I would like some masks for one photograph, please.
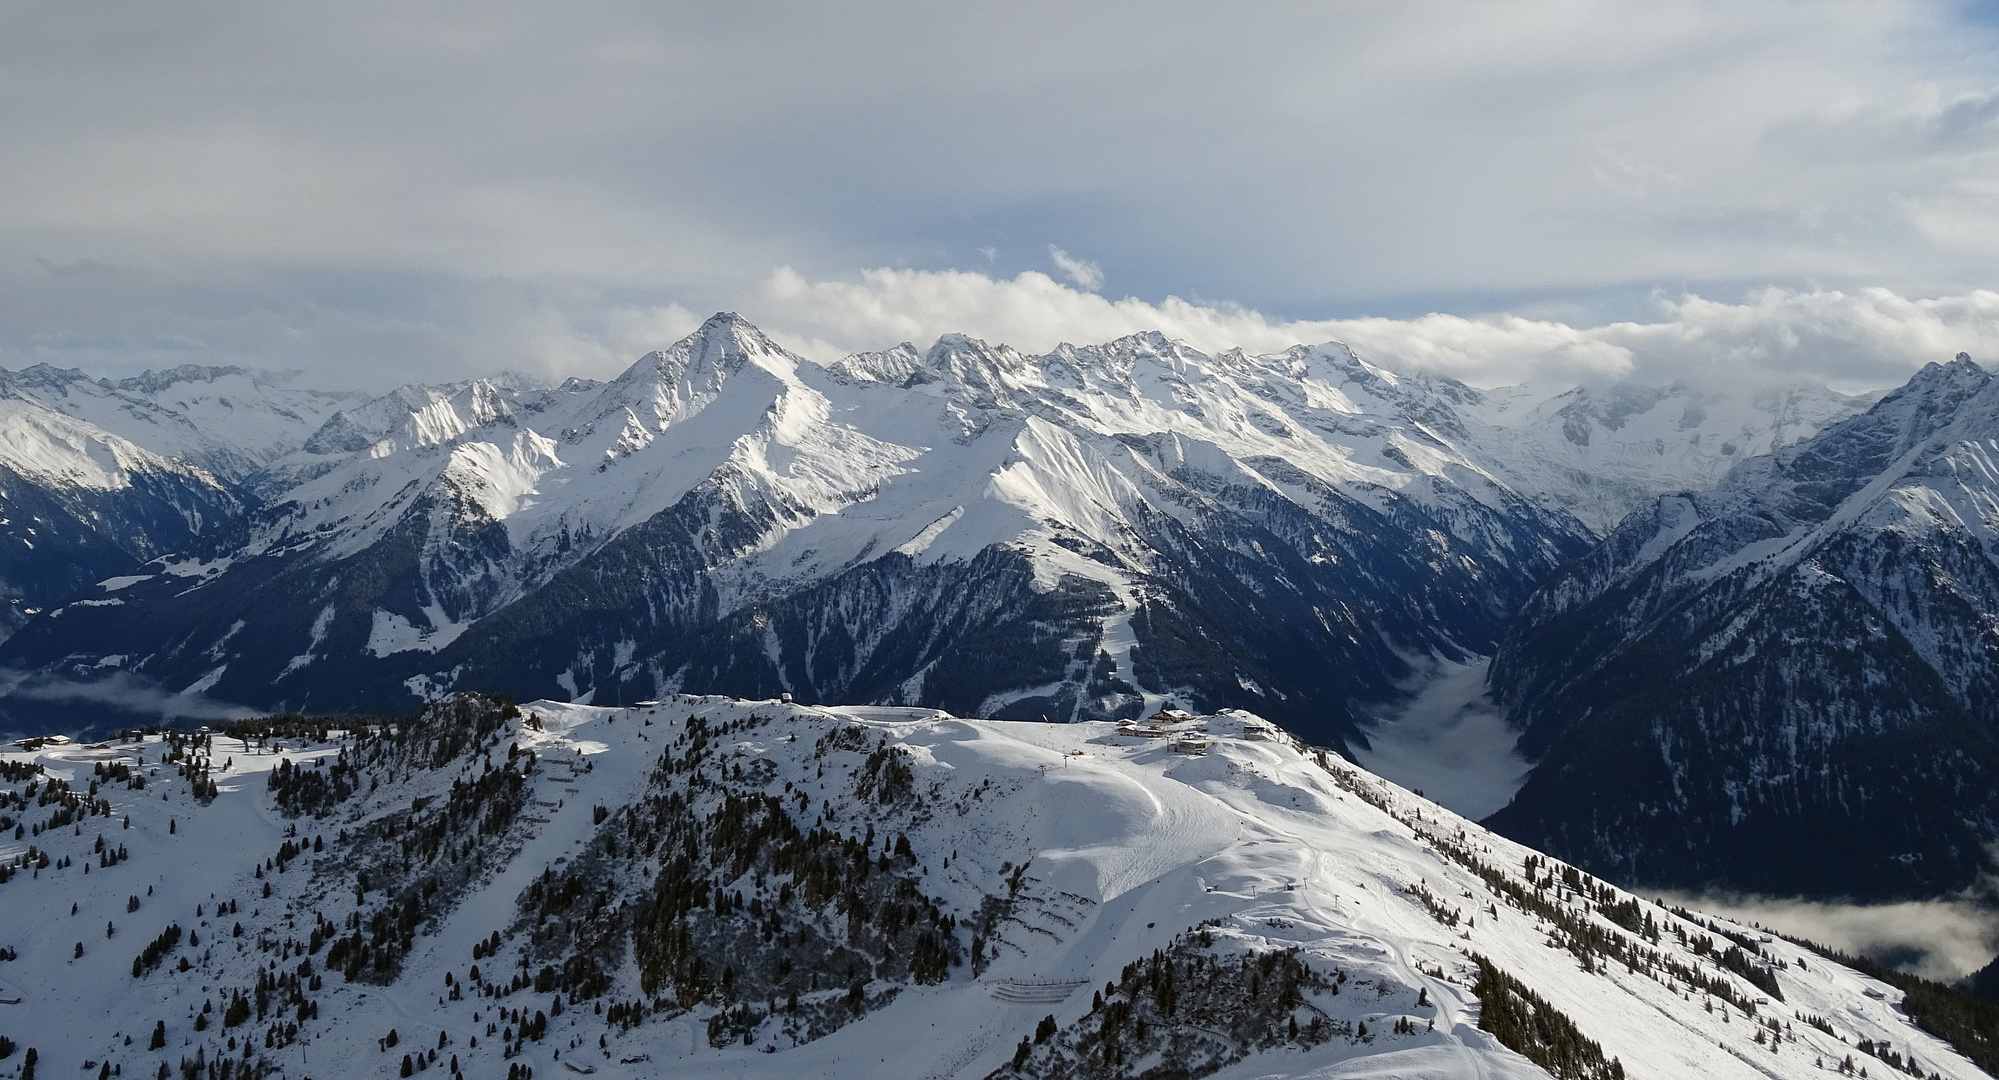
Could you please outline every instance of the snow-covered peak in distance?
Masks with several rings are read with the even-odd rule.
[[[659,513],[720,469],[769,476],[771,456],[784,460],[802,484],[776,484],[809,506],[855,498],[821,490],[827,484],[859,493],[873,485],[865,475],[844,483],[839,477],[909,453],[885,450],[837,425],[825,425],[825,401],[799,381],[800,361],[734,315],[719,315],[674,347],[647,354],[608,384],[572,379],[553,389],[493,380],[406,387],[335,416],[297,452],[267,470],[267,479],[289,482],[253,525],[251,546],[259,550],[305,542],[347,556],[404,527],[411,507],[434,507],[458,522],[420,542],[430,553],[446,558],[452,530],[495,524],[504,530],[506,550],[523,559],[508,568],[493,567],[484,605],[499,604],[632,525]],[[484,613],[443,605],[454,625]],[[801,469],[796,452],[810,454],[815,465]]]
[[[1540,764],[1513,802],[1491,819],[1500,829],[1619,878],[1731,890],[1890,898],[1955,892],[1983,879],[1999,810],[1991,726],[1999,686],[1999,459],[1999,381],[1963,355],[1925,368],[1866,412],[1830,425],[1809,439],[1740,463],[1713,489],[1663,497],[1627,517],[1597,548],[1553,576],[1523,605],[1491,671],[1495,692]],[[1798,854],[1832,835],[1835,850]]]
[[[1813,383],[1733,392],[1703,390],[1680,383],[1664,386],[1621,383],[1608,386],[1582,386],[1552,394],[1526,385],[1481,392],[1463,402],[1462,409],[1499,470],[1516,486],[1575,515],[1599,533],[1608,532],[1627,514],[1662,494],[1710,489],[1737,463],[1798,442],[1870,406],[1879,395],[1845,395]]]
[[[313,455],[340,455],[366,451],[376,456],[397,450],[428,446],[454,440],[472,429],[546,411],[553,401],[594,390],[600,384],[573,378],[553,390],[515,375],[432,385],[411,384],[333,415],[306,442],[303,449]]]
[[[230,367],[184,366],[116,381],[90,378],[79,371],[59,369],[43,364],[15,372],[0,370],[0,397],[32,401],[96,427],[165,458],[186,462],[231,483],[239,482],[277,458],[300,447],[307,437],[339,409],[361,403],[366,395],[301,388],[297,373],[281,374]]]
[[[923,363],[923,355],[912,343],[905,342],[887,350],[856,353],[848,356],[830,365],[830,370],[846,378],[882,383],[897,386],[904,385]]]
[[[9,633],[25,619],[111,575],[127,572],[143,561],[186,546],[234,519],[243,511],[239,498],[213,475],[195,464],[166,457],[26,395],[0,393],[0,558],[0,634]]]
[[[1959,469],[1960,457],[1981,457],[1999,422],[1999,381],[1961,352],[1951,363],[1931,363],[1860,415],[1847,417],[1810,437],[1743,461],[1714,484],[1690,487],[1686,498],[1668,498],[1629,519],[1582,570],[1609,574],[1596,582],[1602,587],[1646,571],[1670,554],[1673,587],[1701,587],[1721,575],[1745,569],[1757,575],[1780,574],[1810,555],[1830,537],[1861,523],[1890,527],[1907,515],[1926,519],[1930,497],[1911,493],[1946,488],[1959,490],[1941,500],[1949,529],[1991,533],[1999,524],[1977,492],[1990,486],[1982,464]]]
[[[734,313],[718,313],[687,337],[668,348],[647,354],[607,385],[597,401],[587,410],[580,429],[590,430],[605,419],[627,411],[647,430],[659,430],[699,411],[720,394],[725,383],[747,365],[756,364],[781,381],[788,377],[798,360]]]
[[[217,486],[213,478],[194,467],[172,461],[87,422],[27,400],[0,398],[0,459],[10,471],[26,479],[53,487],[113,491],[131,487],[135,473],[188,474],[211,486]]]

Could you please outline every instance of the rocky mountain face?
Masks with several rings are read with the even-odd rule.
[[[0,396],[0,523],[6,527],[0,550],[0,633],[10,632],[38,614],[131,570],[146,561],[187,546],[241,514],[241,503],[228,487],[202,469],[156,455],[126,440],[28,401]]]
[[[1539,763],[1514,802],[1489,820],[1496,828],[1624,881],[1871,897],[1929,895],[1970,885],[1985,869],[1999,806],[1999,442],[1999,382],[1965,356],[1930,367],[1867,411],[1790,447],[1738,464],[1713,491],[1666,496],[1623,522],[1600,546],[1547,581],[1527,603],[1492,666],[1492,684]]]

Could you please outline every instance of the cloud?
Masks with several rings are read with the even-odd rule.
[[[1632,353],[1641,375],[1728,379],[1730,372],[1753,372],[1768,378],[1811,378],[1852,388],[1896,385],[1924,363],[1945,361],[1961,350],[1990,365],[1999,359],[1999,293],[1983,290],[1932,298],[1910,298],[1882,288],[1798,291],[1771,288],[1760,290],[1742,302],[1732,304],[1690,295],[1659,300],[1663,317],[1658,322],[1616,322],[1591,333]]]
[[[90,258],[169,274],[201,291],[228,286],[241,306],[338,305],[328,274],[570,283],[710,308],[782,263],[819,276],[875,265],[934,269],[972,264],[987,247],[1005,276],[1041,265],[1049,236],[1118,269],[1119,284],[1144,296],[1231,296],[1265,310],[1397,313],[1570,297],[1607,289],[1813,282],[1941,293],[1993,278],[1998,80],[1993,31],[1932,0],[1836,0],[1807,20],[1782,0],[1567,3],[1539,0],[1495,7],[1269,4],[1247,13],[1182,5],[885,6],[851,14],[796,2],[753,13],[693,4],[587,0],[544,15],[449,1],[420,8],[363,0],[337,16],[300,6],[180,8],[105,20],[76,5],[46,5],[12,20],[0,54],[0,248],[65,266]]]
[[[1051,259],[1069,280],[1084,290],[1093,292],[1101,288],[1104,283],[1104,275],[1098,264],[1076,258],[1057,246],[1050,244],[1048,250]]]
[[[9,21],[0,58],[0,363],[81,366],[111,374],[188,361],[305,369],[332,383],[462,376],[495,368],[602,374],[629,361],[626,332],[658,313],[755,306],[775,265],[818,284],[873,267],[941,275],[970,266],[1008,283],[1039,273],[1089,294],[1104,289],[1103,266],[1141,306],[1219,333],[1339,320],[1351,339],[1451,371],[1537,364],[1575,371],[1643,370],[1653,354],[1688,348],[1610,324],[1699,326],[1705,315],[1668,310],[1683,295],[1750,308],[1749,289],[1778,284],[1787,296],[1968,297],[1999,274],[1999,55],[1993,29],[1936,0],[1835,0],[1806,20],[1785,0],[1407,5],[1272,3],[1245,13],[1186,5],[896,5],[845,13],[787,0],[755,12],[678,1],[580,0],[559,12],[361,0],[335,15],[305,6],[196,3],[105,19],[78,5],[44,5]],[[1837,341],[1807,333],[1858,372],[1867,334]],[[1145,313],[1111,299],[1088,322],[1129,326]],[[1752,347],[1742,355],[1806,366],[1803,351]]]
[[[1665,894],[1665,901],[1739,922],[1757,924],[1851,954],[1868,956],[1901,970],[1939,981],[1953,982],[1986,965],[1999,949],[1999,912],[1971,900],[1943,900],[1877,905],[1850,905],[1750,896]]]
[[[1498,313],[1295,319],[1227,302],[1106,296],[1030,269],[1006,277],[984,271],[877,268],[850,275],[815,277],[781,266],[741,290],[717,290],[702,301],[635,299],[624,291],[560,281],[526,282],[500,277],[471,282],[427,274],[344,283],[339,303],[291,300],[264,308],[121,263],[42,268],[29,288],[0,292],[0,327],[12,316],[38,318],[47,329],[34,335],[0,335],[0,367],[46,362],[110,376],[198,361],[303,371],[305,384],[380,390],[408,381],[441,381],[508,370],[546,378],[613,376],[648,351],[673,343],[714,310],[738,310],[790,347],[820,361],[909,341],[924,347],[943,334],[960,332],[1032,351],[1156,330],[1209,352],[1238,347],[1255,353],[1338,339],[1390,370],[1441,373],[1481,386],[1631,379],[1659,384],[1683,380],[1719,387],[1817,380],[1850,391],[1896,386],[1922,365],[1964,351],[1983,361],[1999,360],[1999,292],[1979,290],[1921,298],[1883,289],[1756,289],[1733,300],[1692,293],[1652,295],[1637,318],[1604,322]],[[274,298],[290,289],[286,277],[258,287]]]
[[[1999,357],[1999,293],[1985,291],[1916,300],[1880,288],[1855,291],[1762,289],[1735,303],[1691,295],[1654,297],[1651,318],[1586,326],[1509,314],[1470,317],[1436,312],[1408,319],[1279,320],[1239,305],[1204,304],[1169,296],[1159,303],[1106,297],[1065,285],[1035,270],[1004,279],[977,272],[875,269],[845,280],[812,280],[791,269],[770,274],[743,306],[746,314],[788,345],[821,360],[907,341],[924,346],[944,333],[958,332],[1041,352],[1061,342],[1092,343],[1154,329],[1207,351],[1239,347],[1256,353],[1337,339],[1390,370],[1443,373],[1477,385],[1627,379],[1664,383],[1683,380],[1718,386],[1813,379],[1854,391],[1897,385],[1922,365],[1966,351],[1989,360]]]
[[[199,694],[173,694],[129,672],[115,671],[100,680],[82,681],[18,671],[0,671],[0,698],[42,703],[91,705],[110,708],[150,719],[228,720],[261,715],[254,710]],[[103,724],[105,717],[95,717],[92,724]]]

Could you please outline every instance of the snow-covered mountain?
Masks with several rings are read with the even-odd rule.
[[[256,470],[297,447],[342,404],[354,404],[353,396],[290,388],[282,378],[233,368],[185,367],[119,381],[91,379],[79,372],[39,365],[17,372],[0,369],[0,521],[8,531],[0,549],[0,636],[104,579],[121,580],[147,560],[187,549],[231,526],[254,497],[245,482]]]
[[[29,627],[6,644],[8,664],[87,675],[110,655],[175,692],[191,686],[258,706],[396,707],[454,685],[609,702],[682,689],[794,694],[806,700],[948,705],[966,713],[1062,717],[1137,713],[1163,701],[1258,705],[1297,727],[1351,734],[1355,702],[1392,696],[1410,653],[1489,652],[1506,616],[1535,582],[1591,539],[1582,525],[1495,480],[1452,407],[1476,394],[1453,382],[1396,379],[1332,345],[1261,357],[1200,354],[1153,334],[1033,357],[963,338],[823,368],[790,355],[733,315],[721,317],[603,387],[580,383],[527,396],[487,384],[398,395],[340,415],[264,475],[291,479],[230,541]]]
[[[34,747],[0,756],[0,786],[21,836],[0,877],[9,917],[0,929],[0,1060],[31,1060],[37,1075],[406,1077],[421,1072],[484,1077],[1113,1077],[1771,1078],[1902,1073],[1968,1080],[1985,1074],[1924,1027],[1948,1032],[1989,1061],[1995,1049],[1937,1007],[1936,988],[1878,981],[1753,929],[1652,905],[1512,843],[1243,713],[1163,717],[1161,728],[970,721],[922,709],[846,709],[682,697],[631,709],[459,698],[389,724],[342,728],[257,719],[204,735]]]
[[[1709,490],[1738,462],[1800,441],[1870,406],[1878,395],[1843,395],[1815,383],[1723,392],[1675,384],[1664,387],[1624,383],[1605,386],[1582,386],[1551,394],[1525,386],[1488,391],[1462,409],[1501,476],[1550,507],[1575,515],[1598,534],[1607,533],[1628,515],[1663,494]]]
[[[352,392],[332,392],[297,386],[298,376],[227,367],[189,365],[116,381],[90,378],[80,371],[41,364],[17,372],[0,369],[0,399],[34,402],[166,458],[199,468],[228,484],[238,484],[278,458],[299,448],[307,438],[339,410],[363,404],[368,396]]]
[[[1932,895],[1968,886],[1985,873],[1999,815],[1999,447],[1999,381],[1962,354],[1949,364],[1932,364],[1869,410],[1788,448],[1741,463],[1712,491],[1667,496],[1627,519],[1594,551],[1547,582],[1528,603],[1492,668],[1491,682],[1539,764],[1512,804],[1489,820],[1499,829],[1618,880],[1854,896]]]
[[[241,514],[241,504],[229,488],[201,468],[160,456],[127,440],[28,399],[0,395],[0,524],[5,530],[0,553],[0,636],[12,631],[36,615],[108,579],[114,581],[151,559],[186,547]]]
[[[1254,707],[1315,738],[1358,738],[1369,704],[1398,696],[1416,658],[1489,655],[1511,611],[1547,573],[1588,546],[1618,501],[1682,487],[1714,458],[1781,441],[1859,402],[1810,391],[1773,403],[1734,404],[1677,390],[1620,390],[1610,406],[1579,390],[1536,406],[1523,390],[1485,394],[1448,379],[1396,377],[1333,343],[1269,355],[1203,354],[1154,334],[1035,356],[957,336],[818,366],[786,352],[739,318],[719,314],[686,340],[642,359],[616,380],[540,389],[491,380],[405,390],[333,414],[293,452],[269,461],[245,482],[256,510],[241,527],[25,629],[0,656],[45,678],[93,678],[108,656],[175,693],[191,687],[259,707],[400,708],[453,686],[614,703],[681,689],[943,707],[969,714],[1063,718],[1135,714],[1165,703]],[[1674,438],[1631,441],[1670,416]]]

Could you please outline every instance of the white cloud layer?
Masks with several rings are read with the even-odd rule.
[[[1296,344],[1339,340],[1391,370],[1437,372],[1485,387],[1527,381],[1684,380],[1733,386],[1756,381],[1820,381],[1850,390],[1898,385],[1919,367],[1964,351],[1991,361],[1999,357],[1999,293],[1984,291],[1932,299],[1910,299],[1880,288],[1856,291],[1763,289],[1737,304],[1690,296],[1654,298],[1652,319],[1582,327],[1507,314],[1473,317],[1434,313],[1410,319],[1281,320],[1235,305],[1204,305],[1169,296],[1157,304],[1131,298],[1112,300],[1028,270],[1010,279],[963,271],[872,270],[850,280],[814,281],[784,268],[768,276],[743,307],[748,317],[805,354],[825,360],[906,340],[923,347],[944,333],[957,332],[1040,352],[1061,342],[1092,343],[1154,329],[1208,351],[1238,347],[1254,352],[1275,352]]]
[[[1852,290],[1763,288],[1736,300],[1661,292],[1645,301],[1640,318],[1590,324],[1509,314],[1285,320],[1238,304],[1109,297],[1029,269],[1007,278],[979,271],[876,269],[845,277],[812,278],[788,267],[770,271],[741,290],[717,291],[708,304],[637,302],[611,291],[573,285],[421,278],[369,284],[360,300],[343,305],[294,299],[265,308],[227,293],[169,288],[146,276],[100,265],[78,264],[47,269],[43,295],[0,292],[0,326],[14,313],[69,323],[58,331],[0,339],[0,364],[11,368],[46,360],[109,376],[186,363],[227,363],[306,372],[309,383],[380,390],[407,381],[439,381],[507,370],[548,378],[608,377],[693,330],[712,310],[736,309],[792,348],[819,361],[908,341],[924,348],[944,333],[963,333],[1033,351],[1156,330],[1210,352],[1235,347],[1261,353],[1337,339],[1390,370],[1442,373],[1479,386],[1631,379],[1651,383],[1687,381],[1723,388],[1813,380],[1851,391],[1894,387],[1923,365],[1966,351],[1982,362],[1999,363],[1999,292],[1982,290],[1916,299],[1880,287]],[[369,307],[374,292],[401,293],[393,303]],[[283,294],[281,283],[259,286],[262,295]]]
[[[1954,982],[1988,964],[1999,947],[1999,915],[1989,906],[1969,900],[1941,900],[1875,905],[1855,905],[1736,895],[1689,896],[1667,893],[1666,901],[1749,924],[1757,924],[1853,955],[1866,955],[1904,971],[1937,981]]]
[[[174,720],[178,719],[211,720],[242,719],[260,715],[254,710],[197,693],[171,693],[130,672],[115,672],[97,681],[75,681],[12,669],[0,669],[0,687],[5,687],[5,697],[53,703],[103,707],[147,719]],[[89,722],[95,726],[119,722],[123,717],[98,717]]]
[[[861,344],[890,324],[949,330],[919,300],[1021,343],[1159,320],[1209,343],[1341,336],[1384,357],[1455,372],[1700,370],[1714,360],[1887,383],[1912,358],[1982,342],[1984,289],[1999,281],[1999,36],[1977,8],[1947,0],[1835,0],[1803,10],[1787,0],[1523,0],[1511,3],[1269,3],[1241,9],[1184,3],[828,6],[785,0],[753,10],[676,0],[582,0],[556,8],[363,0],[335,7],[204,0],[168,5],[25,6],[6,15],[0,51],[0,360],[116,372],[180,362],[246,362],[368,383],[492,370],[603,371],[691,312],[756,307],[785,291],[802,305],[794,335]],[[795,267],[798,289],[768,277],[774,266]]]

